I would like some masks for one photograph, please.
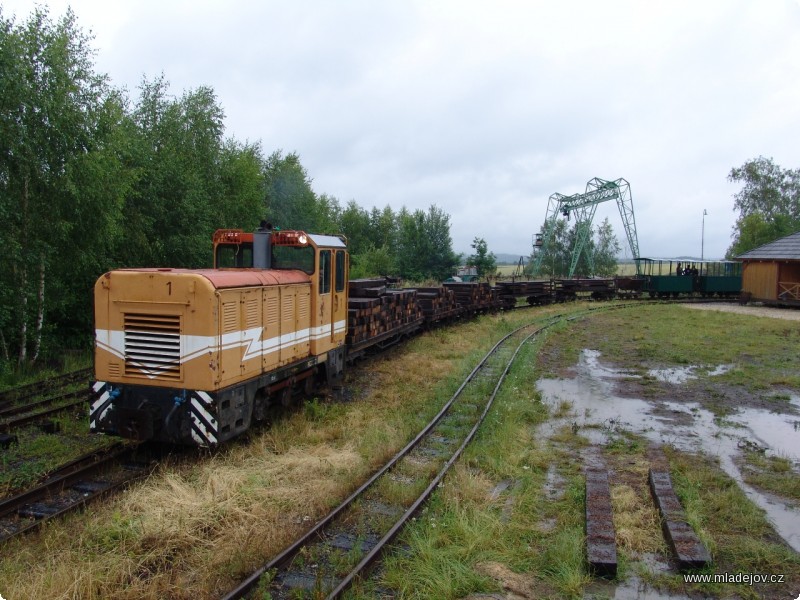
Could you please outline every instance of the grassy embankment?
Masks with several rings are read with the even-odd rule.
[[[552,416],[534,389],[537,377],[558,373],[575,363],[581,347],[601,350],[605,359],[623,368],[696,364],[736,364],[726,375],[692,382],[692,390],[722,417],[732,409],[732,394],[786,403],[786,389],[800,390],[796,350],[800,334],[798,325],[733,315],[701,313],[678,307],[642,307],[602,314],[558,328],[537,353],[541,340],[523,352],[481,433],[401,542],[407,549],[389,558],[382,582],[406,597],[455,598],[505,588],[527,598],[580,598],[589,580],[583,560],[583,460],[588,452],[599,452],[616,475],[612,483],[622,578],[637,575],[667,589],[680,590],[683,581],[676,575],[650,573],[636,560],[643,554],[665,554],[655,513],[646,489],[647,443],[633,432],[620,431],[606,449],[593,449],[581,432],[568,427],[543,436],[540,426]],[[124,495],[45,527],[41,533],[5,545],[0,566],[0,583],[16,598],[217,598],[246,573],[266,561],[343,497],[412,436],[451,394],[485,351],[516,323],[579,307],[572,305],[477,319],[462,327],[437,330],[363,364],[348,384],[355,397],[348,403],[313,402],[262,431],[193,465],[169,468]],[[709,546],[716,561],[712,571],[787,573],[795,588],[704,587],[702,591],[713,596],[788,597],[800,583],[800,560],[775,537],[764,517],[711,460],[667,449],[673,478],[691,520]],[[642,397],[660,397],[662,384],[643,378]],[[553,410],[569,414],[569,402]]]

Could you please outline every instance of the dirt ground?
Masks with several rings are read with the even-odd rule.
[[[728,312],[753,316],[766,317],[800,321],[800,310],[789,308],[779,308],[756,305],[740,305],[736,303],[722,303],[718,304],[687,304],[685,307],[698,310],[714,310],[724,312]]]

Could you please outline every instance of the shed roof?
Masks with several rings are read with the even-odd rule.
[[[736,259],[745,260],[800,260],[800,231],[794,233],[739,255]]]

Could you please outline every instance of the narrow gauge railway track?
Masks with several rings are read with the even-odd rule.
[[[46,379],[26,385],[8,389],[0,392],[0,409],[4,409],[15,403],[19,403],[34,397],[48,393],[56,389],[63,388],[71,384],[85,382],[88,387],[93,370],[92,368],[87,368]]]
[[[5,433],[22,426],[77,407],[88,407],[90,396],[87,388],[57,395],[25,404],[17,404],[0,409],[0,433]]]
[[[157,465],[155,461],[143,461],[137,455],[138,446],[118,444],[109,448],[89,453],[62,466],[40,485],[12,497],[0,500],[0,543],[8,539],[33,530],[47,520],[77,509],[92,501],[125,487],[151,473]]]
[[[601,307],[568,316],[558,315],[539,323],[531,323],[512,332],[499,341],[476,366],[441,410],[414,439],[347,499],[299,539],[267,564],[253,573],[235,589],[227,594],[223,600],[237,600],[250,597],[255,591],[268,592],[274,600],[308,595],[317,598],[337,598],[378,560],[382,553],[437,487],[479,429],[517,354],[527,340],[556,323],[579,318]]]

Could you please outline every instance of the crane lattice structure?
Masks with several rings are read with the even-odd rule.
[[[560,214],[567,218],[574,213],[576,220],[576,236],[572,254],[569,277],[573,276],[578,261],[592,230],[592,223],[598,203],[616,199],[628,241],[634,259],[639,257],[638,242],[630,186],[626,180],[621,178],[614,181],[607,181],[596,177],[587,182],[585,193],[568,196],[558,193],[552,194],[549,199],[547,213],[541,238],[537,237],[534,248],[538,248],[533,260],[533,274],[539,273],[543,257],[551,245],[556,222]],[[591,272],[594,272],[593,257],[588,253],[587,258]]]

